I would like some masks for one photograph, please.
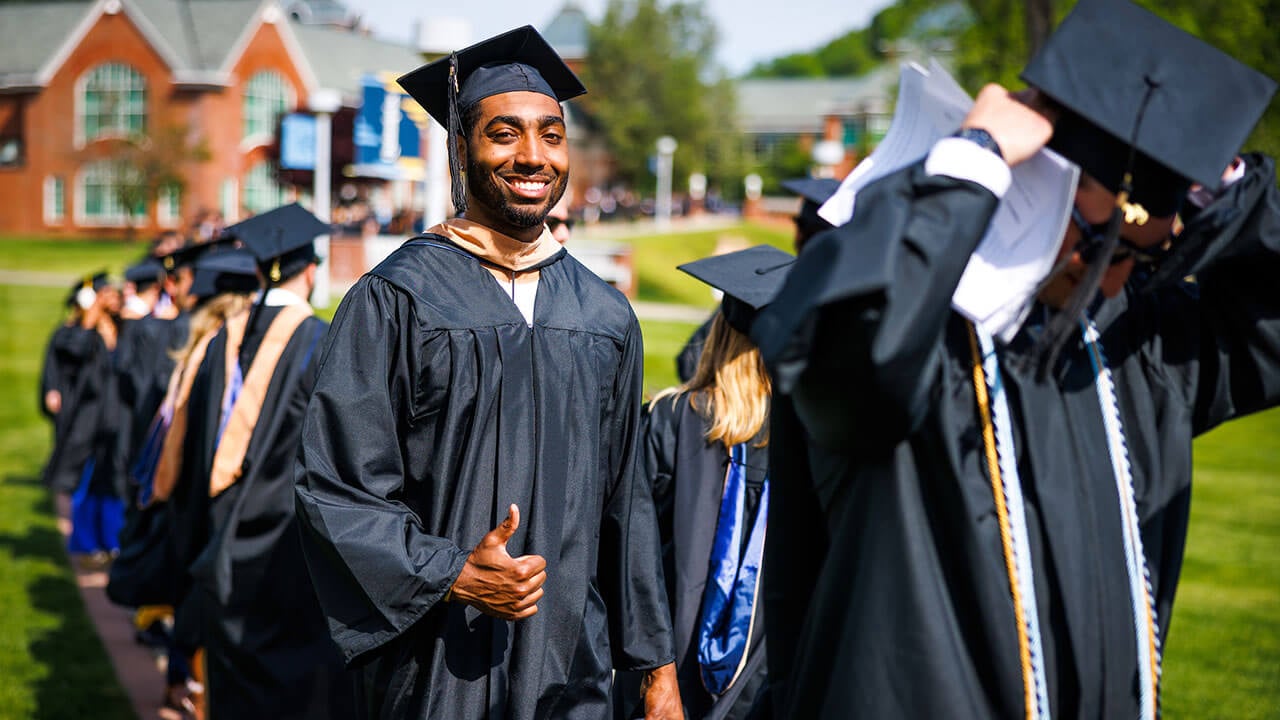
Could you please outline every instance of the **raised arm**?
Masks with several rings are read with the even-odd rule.
[[[914,429],[928,406],[937,354],[953,294],[969,258],[983,236],[1010,181],[1010,168],[1035,154],[1049,138],[1053,125],[1043,112],[993,84],[982,91],[963,126],[987,131],[996,143],[994,149],[963,138],[946,138],[937,142],[925,160],[875,182],[859,193],[855,215],[849,222],[814,239],[803,252],[779,296],[757,321],[752,336],[761,348],[780,393],[796,395],[796,412],[818,445],[844,448],[852,435],[874,444],[889,443]]]
[[[1210,250],[1197,265],[1195,293],[1165,289],[1158,297],[1163,300],[1177,292],[1178,300],[1160,303],[1163,324],[1178,324],[1180,308],[1195,304],[1199,321],[1196,347],[1187,349],[1197,357],[1193,403],[1193,427],[1197,434],[1205,432],[1222,422],[1280,404],[1280,296],[1275,279],[1280,276],[1280,192],[1276,186],[1275,161],[1259,154],[1246,156],[1246,175],[1204,212],[1222,218],[1209,243]],[[1188,230],[1197,229],[1195,220]]]

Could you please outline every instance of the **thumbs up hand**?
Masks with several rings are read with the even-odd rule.
[[[532,616],[538,611],[537,603],[544,593],[542,587],[546,580],[546,560],[541,556],[529,555],[513,558],[508,554],[506,545],[519,527],[520,519],[518,506],[511,504],[507,518],[501,524],[485,535],[470,554],[452,589],[452,599],[474,607],[486,614],[508,620],[518,620]]]

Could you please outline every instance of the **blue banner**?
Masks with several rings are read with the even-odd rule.
[[[397,86],[382,82],[378,77],[369,75],[362,79],[362,103],[356,118],[354,131],[355,163],[358,174],[388,178],[398,178],[404,175],[403,159],[420,159],[420,130],[404,110],[406,102],[412,102]]]
[[[316,121],[314,116],[295,113],[287,115],[282,119],[280,145],[280,164],[282,168],[300,170],[314,170],[316,155]]]

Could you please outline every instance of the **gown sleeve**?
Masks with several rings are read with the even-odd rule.
[[[623,346],[622,359],[613,390],[615,401],[606,431],[611,441],[610,455],[614,476],[605,504],[601,527],[598,573],[601,591],[608,609],[610,641],[615,669],[620,671],[647,670],[674,662],[675,650],[661,561],[660,538],[650,486],[644,476],[638,451],[640,443],[640,412],[642,400],[642,343],[637,322],[632,318]]]
[[[398,439],[406,436],[410,420],[413,374],[408,355],[409,335],[417,326],[409,298],[381,278],[366,276],[347,294],[326,337],[314,389],[303,423],[296,478],[297,516],[308,566],[331,632],[348,662],[400,635],[440,601],[460,573],[470,552],[450,540],[428,533],[415,513],[400,500],[408,473]]]
[[[648,404],[642,415],[642,425],[643,449],[641,461],[645,480],[649,483],[652,495],[660,516],[669,511],[672,500],[676,441],[676,408],[681,399],[677,396],[665,396]]]
[[[1197,273],[1198,298],[1182,293],[1183,298],[1199,302],[1198,370],[1193,401],[1193,429],[1197,436],[1228,420],[1280,404],[1280,295],[1275,282],[1280,275],[1280,192],[1277,188],[1274,160],[1256,154],[1246,158],[1247,175],[1229,190],[1235,191],[1222,198],[1236,221],[1220,233],[1221,255]],[[1178,309],[1172,302],[1162,307]],[[1176,315],[1169,323],[1177,325]]]
[[[50,412],[45,403],[45,396],[51,391],[56,390],[60,393],[64,392],[65,380],[56,350],[56,334],[63,329],[59,328],[50,339],[46,349],[40,380],[39,396],[37,400],[39,409],[42,414],[51,419],[55,417],[54,413]]]
[[[908,434],[927,412],[952,295],[973,250],[980,241],[999,203],[996,195],[978,182],[928,174],[921,162],[880,179],[859,192],[856,213],[849,223],[816,236],[801,254],[778,297],[760,314],[752,330],[779,392],[795,395],[798,416],[819,446],[842,449],[852,437],[880,448]]]
[[[1246,156],[1247,173],[1204,210],[1193,215],[1168,256],[1147,283],[1129,291],[1128,335],[1146,344],[1151,357],[1145,365],[1160,384],[1171,388],[1189,408],[1193,433],[1199,435],[1228,420],[1280,404],[1280,297],[1274,279],[1280,275],[1280,192],[1276,187],[1274,161],[1261,155]]]

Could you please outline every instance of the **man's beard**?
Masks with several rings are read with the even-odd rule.
[[[543,224],[548,213],[561,199],[567,187],[568,173],[557,174],[552,181],[548,196],[542,205],[535,206],[516,204],[509,202],[504,188],[494,174],[480,167],[468,158],[466,170],[466,181],[468,190],[474,199],[499,215],[513,226],[522,229],[532,228]]]

